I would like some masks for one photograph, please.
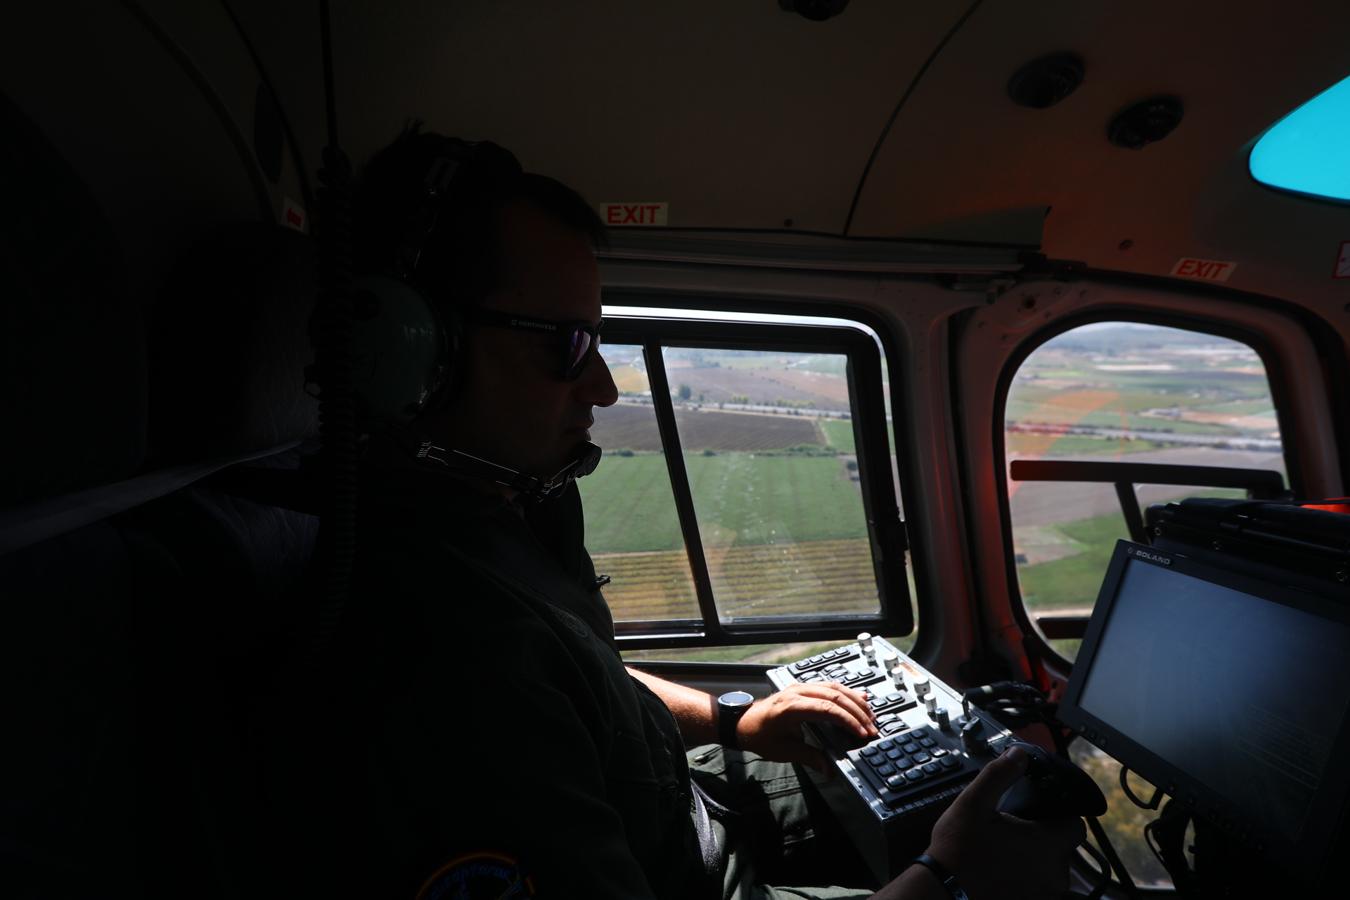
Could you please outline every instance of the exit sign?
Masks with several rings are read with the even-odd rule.
[[[605,203],[600,205],[600,214],[606,225],[619,227],[646,226],[666,226],[668,222],[668,202],[626,202],[624,203]]]
[[[1235,262],[1189,258],[1181,258],[1174,266],[1171,271],[1171,275],[1199,280],[1223,282],[1227,281],[1236,267]]]

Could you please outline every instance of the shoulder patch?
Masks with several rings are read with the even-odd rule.
[[[533,883],[517,860],[510,856],[496,852],[480,851],[459,856],[439,868],[423,885],[416,896],[416,900],[506,900],[535,897]]]

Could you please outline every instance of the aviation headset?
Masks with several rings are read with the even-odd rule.
[[[514,155],[497,144],[418,135],[414,130],[402,139],[436,141],[435,154],[419,185],[411,213],[405,216],[386,270],[358,278],[354,285],[354,360],[352,377],[362,429],[406,434],[424,411],[454,395],[465,325],[454,301],[438,303],[419,286],[417,275],[422,256],[447,206],[463,200],[465,194],[507,185],[524,174]],[[416,462],[506,485],[538,501],[557,495],[574,479],[591,473],[599,463],[601,449],[588,441],[581,444],[560,471],[548,477],[527,473],[420,438],[411,452]]]
[[[412,134],[405,135],[404,140],[437,140],[436,154],[419,183],[411,210],[401,219],[391,257],[373,274],[364,275],[355,281],[355,360],[353,378],[361,423],[365,429],[406,428],[428,407],[453,393],[464,327],[454,302],[437,302],[427,294],[416,278],[425,248],[435,231],[444,209],[467,191],[519,178],[523,171],[513,155],[495,144]]]

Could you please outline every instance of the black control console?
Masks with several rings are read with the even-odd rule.
[[[857,642],[771,670],[767,676],[779,691],[795,683],[835,682],[867,693],[881,736],[860,747],[856,736],[830,727],[807,726],[808,739],[826,751],[837,771],[826,777],[811,776],[880,882],[885,882],[899,874],[891,864],[904,865],[926,847],[933,822],[988,761],[998,755],[1012,738],[1010,732],[979,709],[963,716],[961,695],[937,679],[884,639],[863,635]]]

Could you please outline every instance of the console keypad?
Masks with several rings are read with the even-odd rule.
[[[905,733],[900,739],[885,738],[848,753],[857,769],[875,790],[882,801],[893,809],[911,809],[950,799],[977,770],[977,766],[966,758],[959,748],[942,746],[949,741],[960,743],[929,726]]]
[[[811,656],[769,672],[770,681],[780,690],[794,683],[836,683],[865,692],[865,700],[881,735],[859,748],[856,734],[829,727],[808,726],[808,730],[834,758],[864,803],[856,806],[843,792],[831,805],[856,830],[867,831],[878,826],[893,839],[909,843],[927,835],[917,833],[931,826],[931,816],[941,810],[972,780],[987,759],[968,756],[954,719],[962,698],[883,639],[873,637],[872,650],[876,659],[898,659],[903,665],[878,666],[873,658],[864,656],[858,643]],[[913,689],[917,685],[934,696],[937,711],[924,708],[923,696]],[[889,870],[890,862],[883,860],[872,866],[880,879]],[[990,732],[996,739],[1003,731],[990,721]]]

